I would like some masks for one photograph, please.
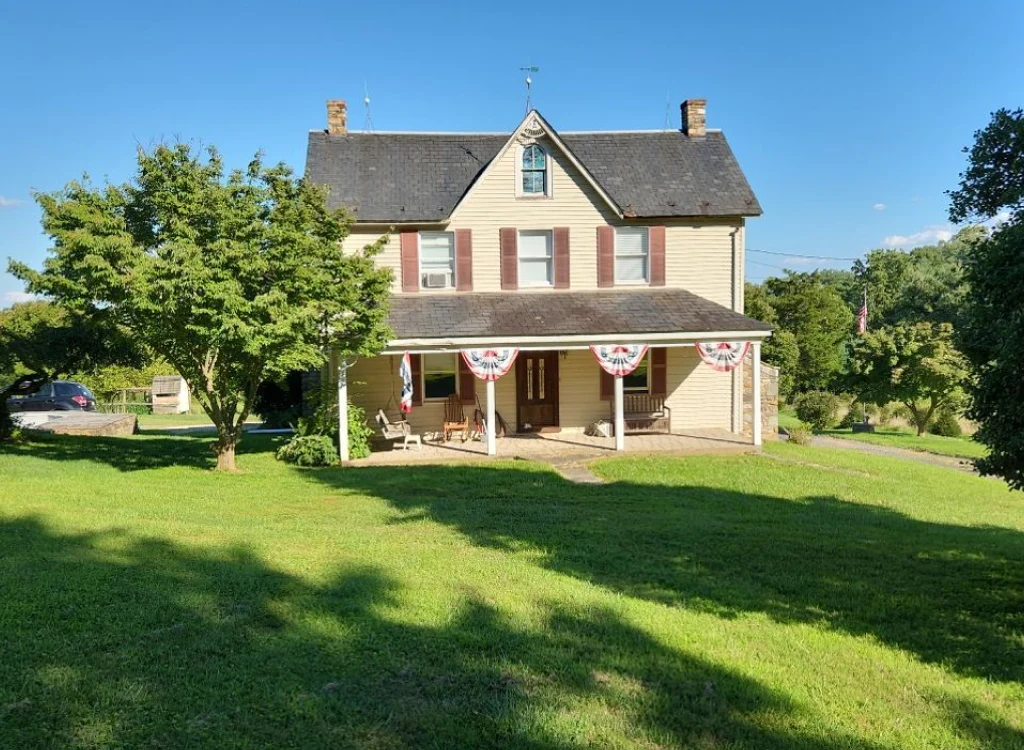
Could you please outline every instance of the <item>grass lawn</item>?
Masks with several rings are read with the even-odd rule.
[[[791,407],[783,407],[779,409],[778,416],[778,422],[779,426],[788,429],[802,426],[802,423],[796,415],[795,410]]]
[[[768,456],[608,459],[594,466],[610,483],[574,486],[541,465],[519,462],[397,468],[295,470],[272,460],[273,438],[246,437],[239,475],[214,475],[208,437],[145,435],[132,438],[55,438],[0,450],[0,747],[379,748],[804,748],[809,749],[1024,748],[1024,504],[999,483],[952,470],[872,456],[781,444],[768,446]]]
[[[877,428],[875,433],[855,433],[847,429],[839,429],[826,432],[829,436],[874,444],[932,453],[941,455],[966,458],[981,458],[988,452],[984,445],[975,441],[969,437],[946,437],[929,434],[918,436],[915,430],[907,428]]]

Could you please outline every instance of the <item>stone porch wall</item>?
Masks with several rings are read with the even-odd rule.
[[[761,363],[761,404],[762,438],[769,439],[777,437],[778,433],[778,410],[779,406],[778,387],[779,368]],[[753,381],[752,354],[748,354],[742,366],[743,400],[743,435],[752,435],[752,393]]]

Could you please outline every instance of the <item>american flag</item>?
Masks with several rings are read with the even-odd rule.
[[[399,372],[402,382],[402,388],[400,406],[402,412],[407,414],[412,411],[413,384],[412,374],[411,357],[409,353],[405,352],[402,357]]]
[[[858,313],[857,320],[858,333],[862,335],[866,332],[867,328],[868,310],[866,292],[865,293],[863,304]]]

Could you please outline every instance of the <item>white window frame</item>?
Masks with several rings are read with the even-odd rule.
[[[615,234],[613,260],[613,266],[614,284],[619,285],[650,285],[650,244],[649,227],[643,226],[615,227]],[[641,279],[633,279],[623,280],[618,277],[618,261],[620,256],[624,258],[645,258],[645,278]],[[643,235],[645,249],[643,253],[620,253],[619,246],[619,237],[621,232],[635,232],[639,230]]]
[[[417,235],[417,253],[419,288],[423,292],[443,292],[457,289],[457,254],[455,233],[451,231],[419,231]],[[425,286],[423,278],[425,271],[423,265],[423,251],[422,240],[425,235],[430,236],[438,236],[443,235],[450,238],[452,248],[450,265],[451,279],[450,285],[438,288],[429,288]]]
[[[554,255],[553,230],[517,230],[517,273],[518,287],[539,289],[550,288],[554,287]],[[546,257],[548,268],[548,282],[524,282],[520,267],[524,257],[520,254],[522,243],[522,235],[545,235],[547,239],[547,253]],[[527,260],[538,261],[538,256],[527,257]]]
[[[644,387],[630,386],[625,386],[625,379],[624,377],[623,388],[624,393],[635,393],[650,394],[652,383],[652,369],[651,354],[649,350],[642,360],[646,368],[646,384]]]
[[[426,392],[426,378],[428,374],[439,373],[448,374],[448,370],[427,369],[428,357],[451,356],[452,358],[455,388],[454,394],[459,395],[459,369],[458,354],[435,353],[431,354],[423,354],[421,361],[421,378],[420,387],[424,402],[444,402],[451,396],[447,395],[442,397],[427,397]]]
[[[552,159],[551,150],[539,143],[518,145],[516,149],[515,188],[515,194],[517,198],[532,199],[552,198]],[[541,193],[528,193],[523,190],[523,158],[525,150],[529,145],[535,145],[541,149],[545,157],[545,190]]]

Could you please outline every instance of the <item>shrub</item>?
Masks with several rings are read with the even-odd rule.
[[[794,404],[797,416],[801,421],[807,423],[815,432],[820,432],[836,425],[836,417],[840,404],[839,398],[835,394],[825,391],[808,391],[797,396],[794,400]]]
[[[338,457],[334,444],[330,438],[324,435],[297,435],[278,450],[276,456],[279,460],[305,467],[319,467],[337,464]]]
[[[928,428],[931,433],[937,435],[947,437],[958,437],[962,436],[963,432],[957,416],[952,410],[944,410],[939,412],[937,416]]]
[[[811,437],[811,430],[805,425],[800,425],[788,429],[789,442],[799,445],[806,445],[810,443]]]
[[[301,436],[321,435],[329,438],[337,448],[338,413],[337,408],[337,391],[324,389],[308,396],[315,406],[310,418],[299,418],[296,433]],[[348,404],[348,423],[349,457],[353,459],[367,457],[370,453],[370,440],[374,431],[367,423],[364,409],[351,403]]]

